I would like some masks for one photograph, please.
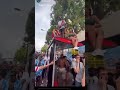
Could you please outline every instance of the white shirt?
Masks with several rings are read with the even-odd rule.
[[[66,24],[65,20],[62,20],[58,22],[58,25],[60,29],[61,29],[65,28],[65,24]]]
[[[84,71],[83,67],[84,67],[82,62],[79,63],[80,65],[80,69],[79,74],[78,72],[75,79],[76,81],[81,83],[81,81],[83,77],[83,72],[84,74],[83,69]],[[78,63],[75,61],[72,61],[72,65],[74,69],[76,67]]]

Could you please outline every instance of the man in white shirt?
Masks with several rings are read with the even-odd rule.
[[[60,20],[58,22],[58,28],[60,32],[62,37],[64,37],[64,31],[66,27],[66,21],[62,19],[61,15],[59,18]]]
[[[75,86],[77,87],[81,87],[82,85],[82,81],[84,73],[84,66],[82,62],[80,62],[80,55],[76,55],[75,58],[76,59],[72,61],[72,65],[74,69],[74,72],[77,73],[75,79]]]

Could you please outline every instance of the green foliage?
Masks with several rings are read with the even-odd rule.
[[[51,33],[52,36],[52,31],[55,24],[56,26],[59,20],[59,16],[63,16],[61,17],[64,18],[67,22],[69,18],[72,22],[72,24],[68,24],[68,27],[76,27],[75,31],[76,30],[80,29],[79,30],[82,28],[84,28],[84,23],[85,19],[84,15],[85,1],[86,0],[55,0],[56,4],[52,7],[53,11],[51,15],[52,20],[51,21],[51,27],[48,31],[46,38],[47,43],[48,42],[52,39],[49,37]]]
[[[26,62],[26,61],[27,57],[26,59],[27,54],[26,56],[27,52],[27,48],[23,47],[22,47],[18,49],[15,54],[15,61],[18,62],[22,63]]]
[[[26,22],[25,31],[26,36],[24,37],[24,41],[32,45],[34,45],[35,41],[35,8],[33,7],[30,12],[29,11],[28,17]],[[18,62],[22,63],[26,63],[27,59],[27,48],[28,47],[24,46],[26,44],[23,43],[23,46],[18,49],[15,54],[15,61]],[[32,54],[31,57],[29,54],[29,58],[32,58]]]
[[[41,52],[46,52],[47,48],[49,47],[45,44],[41,49]]]
[[[86,2],[85,0],[86,4],[88,4],[92,6],[94,13],[95,14],[101,19],[105,17],[104,16],[110,12],[111,11],[115,11],[120,10],[120,0],[86,0]]]
[[[56,26],[59,19],[59,16],[61,16],[66,19],[69,19],[74,23],[72,24],[73,26],[78,24],[79,22],[80,24],[81,18],[84,18],[84,5],[85,7],[84,3],[85,4],[84,0],[56,0],[56,4],[53,6],[53,13],[52,13],[54,17],[52,17],[55,22]]]

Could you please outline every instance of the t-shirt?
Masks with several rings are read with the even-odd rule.
[[[1,82],[1,86],[2,90],[8,90],[8,81],[4,79],[2,79]]]
[[[39,66],[44,66],[45,62],[45,60],[43,58],[40,62],[37,58],[35,61],[36,64],[35,69]],[[35,74],[37,76],[41,76],[42,75],[42,71],[44,70],[37,70]]]
[[[50,64],[49,63],[50,57],[45,56],[44,59],[45,60],[44,65]]]
[[[76,74],[76,78],[75,79],[76,81],[81,83],[81,81],[83,77],[83,72],[84,74],[83,69],[84,71],[83,67],[84,67],[82,62],[79,63],[80,65],[80,69],[79,73]],[[78,64],[74,59],[72,62],[72,66],[74,69],[77,65]]]
[[[60,29],[61,29],[65,28],[65,24],[66,24],[65,20],[62,20],[58,22],[58,25]]]
[[[20,80],[16,80],[14,84],[14,90],[21,90],[22,89],[22,85]]]

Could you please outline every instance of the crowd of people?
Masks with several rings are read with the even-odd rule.
[[[56,87],[68,86],[73,87],[71,86],[80,87],[84,87],[85,85],[85,62],[83,57],[81,58],[80,54],[77,54],[73,56],[73,59],[71,63],[70,59],[69,61],[66,55],[65,57],[62,53],[59,58],[58,56],[58,58],[55,63],[55,70],[54,85]],[[35,60],[36,70],[37,68],[35,75],[36,73],[36,86],[41,86],[44,79],[45,79],[44,74],[45,76],[45,72],[47,72],[46,68],[50,67],[49,66],[54,64],[54,62],[53,61],[47,64],[48,63],[44,63],[47,61],[44,54],[43,56],[42,54],[42,58],[41,55],[37,55],[37,58]],[[38,59],[39,61],[39,66],[38,63]]]
[[[36,84],[34,85],[39,86],[40,86],[44,85],[42,86],[49,84],[49,82],[47,82],[47,79],[46,82],[44,82],[45,78],[49,77],[51,76],[48,76],[44,73],[48,73],[49,67],[53,65],[54,63],[55,65],[55,69],[54,86],[69,86],[84,87],[85,85],[85,62],[83,58],[81,58],[80,54],[78,50],[78,40],[77,35],[74,31],[74,28],[72,28],[68,27],[68,26],[65,20],[60,16],[59,18],[57,27],[53,29],[52,34],[52,36],[53,38],[57,37],[66,38],[70,40],[71,40],[71,44],[73,45],[73,48],[75,52],[78,52],[78,53],[74,55],[73,53],[72,58],[72,60],[68,60],[70,59],[66,57],[68,56],[63,55],[63,53],[59,56],[55,55],[57,56],[56,61],[52,60],[53,61],[51,62],[48,61],[52,61],[49,59],[45,57],[48,57],[44,54],[41,55],[39,54],[35,56],[35,70],[36,72],[35,74],[36,78],[35,76]],[[44,84],[42,83],[47,83],[47,84],[42,85]],[[52,76],[51,78],[53,78]],[[52,70],[51,71],[52,73]]]
[[[116,67],[116,71],[115,69],[113,74],[112,72],[114,71],[110,72],[107,68],[103,67],[95,68],[90,68],[88,69],[88,73],[89,73],[87,77],[86,75],[86,85],[88,90],[120,90],[120,63],[117,63]]]
[[[25,66],[26,65],[22,66],[24,65],[19,65],[15,63],[11,62],[9,63],[5,61],[6,62],[1,63],[0,66],[0,90],[34,90],[34,82],[32,82],[32,79],[34,79],[34,75],[33,77],[31,72],[30,74],[28,71],[28,64]]]

